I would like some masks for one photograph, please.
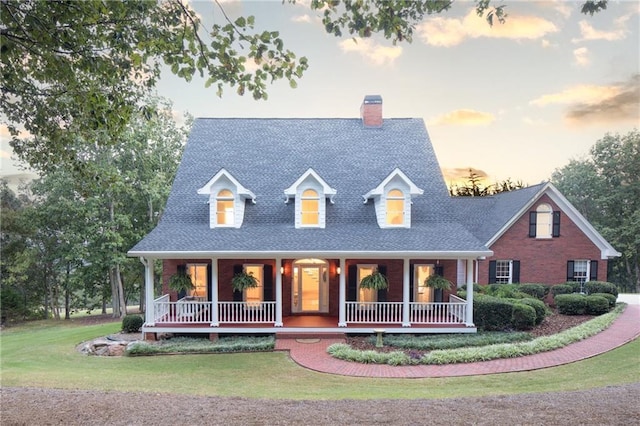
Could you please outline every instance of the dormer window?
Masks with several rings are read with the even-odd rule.
[[[553,211],[551,205],[543,203],[537,206],[535,211],[531,211],[529,217],[529,237],[532,237],[540,239],[545,239],[560,236],[560,218],[561,214],[560,211]]]
[[[395,169],[392,173],[385,178],[377,187],[373,189],[363,196],[365,205],[369,199],[373,199],[374,203],[377,221],[380,228],[411,228],[411,206],[413,197],[423,194],[423,190],[418,187],[399,169]]]
[[[216,199],[217,213],[216,211],[217,219],[217,225],[224,226],[233,226],[235,221],[235,215],[234,210],[235,198],[230,190],[224,189],[219,191]]]
[[[326,198],[329,198],[329,202],[333,205],[333,197],[336,193],[336,190],[330,187],[314,170],[310,168],[292,185],[284,191],[286,198],[285,203],[287,203],[293,198],[295,202],[295,228],[324,228],[326,220]]]
[[[392,189],[387,193],[386,202],[386,221],[388,225],[393,226],[402,226],[404,223],[404,217],[405,199],[403,191],[396,189]]]
[[[225,169],[221,169],[218,173],[205,184],[202,188],[198,189],[198,194],[209,196],[209,216],[210,228],[240,228],[243,222],[246,200],[250,199],[254,204],[256,196],[246,188]]]

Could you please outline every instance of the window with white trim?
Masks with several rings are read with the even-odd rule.
[[[573,281],[584,283],[589,281],[589,260],[574,260],[573,267]]]
[[[235,198],[232,191],[227,189],[223,189],[218,192],[216,199],[216,221],[217,225],[224,226],[233,226],[235,223],[235,210],[234,206],[235,202]]]
[[[427,278],[435,273],[435,269],[433,264],[416,264],[414,267],[414,301],[420,303],[427,303],[432,302],[434,298],[433,293],[433,288],[427,287],[426,282]]]
[[[258,286],[253,288],[248,288],[243,291],[243,301],[249,306],[260,306],[264,299],[264,288],[263,284],[264,274],[264,264],[243,264],[244,272],[256,278]]]
[[[205,300],[207,296],[207,264],[186,264],[186,271],[190,278],[194,286],[194,288],[188,292],[188,296],[195,297]]]
[[[386,200],[386,224],[393,226],[404,226],[405,197],[403,191],[396,189],[392,189],[387,193]]]
[[[552,222],[553,224],[552,215],[553,211],[549,204],[540,204],[536,209],[536,238],[551,238],[552,234]]]
[[[359,284],[362,280],[364,278],[373,274],[373,272],[377,269],[378,265],[372,264],[358,264],[357,267],[357,280],[358,286],[357,297],[357,301],[361,303],[377,302],[377,290],[365,288],[361,288]]]
[[[495,283],[507,284],[512,282],[512,261],[508,260],[496,260],[496,274]]]

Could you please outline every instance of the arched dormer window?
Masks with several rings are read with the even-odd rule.
[[[228,189],[224,189],[219,191],[216,198],[216,221],[217,225],[225,226],[233,226],[235,222],[235,210],[234,206],[235,202],[235,198],[232,192]]]
[[[411,210],[412,198],[423,194],[423,190],[421,189],[404,174],[400,169],[396,168],[381,182],[374,188],[363,195],[365,205],[371,199],[374,201],[376,220],[380,228],[411,228]]]
[[[326,198],[333,205],[333,198],[336,194],[336,190],[328,185],[313,169],[309,168],[306,172],[299,177],[294,184],[284,190],[286,204],[292,199],[295,204],[295,228],[325,228],[327,210],[326,203]]]
[[[211,178],[204,186],[198,189],[197,193],[208,196],[209,212],[209,222],[210,228],[240,228],[243,224],[246,200],[250,200],[255,204],[256,195],[245,187],[226,170],[222,169]]]
[[[317,226],[319,223],[319,208],[320,200],[317,191],[311,189],[307,189],[303,191],[301,198],[301,226]]]
[[[403,191],[397,189],[393,189],[388,192],[386,198],[386,221],[388,225],[395,226],[400,226],[404,225],[404,221],[405,199]]]

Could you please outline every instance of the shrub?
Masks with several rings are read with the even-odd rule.
[[[530,296],[520,291],[520,286],[516,284],[489,284],[486,289],[486,294],[492,296],[502,298],[513,298],[518,299],[528,297]]]
[[[467,294],[466,290],[458,290],[455,295],[461,298],[466,300],[467,296]]]
[[[549,287],[541,284],[519,284],[519,291],[528,294],[526,295],[532,296],[539,300],[543,300],[549,292]]]
[[[507,329],[511,326],[512,307],[512,303],[506,300],[494,297],[483,295],[478,295],[474,298],[473,309],[474,321],[477,326],[485,330],[502,330]]]
[[[550,290],[554,298],[558,295],[563,294],[569,294],[574,293],[572,286],[567,284],[562,284],[558,285],[552,286]]]
[[[512,311],[511,324],[515,329],[520,330],[528,330],[533,328],[535,324],[536,320],[536,313],[535,309],[531,306],[525,304],[519,303],[514,303]]]
[[[144,323],[143,318],[139,315],[126,315],[122,321],[122,330],[127,333],[133,333],[138,332]]]
[[[480,293],[484,293],[486,288],[485,286],[482,286],[476,283],[473,284],[473,289],[474,293],[478,294]],[[461,290],[465,291],[466,293],[467,287],[466,283],[458,288],[458,292]]]
[[[535,311],[536,316],[535,320],[535,324],[537,325],[541,324],[548,313],[548,310],[544,302],[540,300],[531,298],[522,299],[518,300],[518,303],[524,304],[532,307]]]
[[[560,294],[555,297],[554,300],[560,314],[571,315],[581,315],[585,314],[586,310],[586,296],[579,294]]]
[[[604,297],[608,300],[609,304],[610,309],[611,308],[615,307],[617,301],[617,297],[609,293],[592,293],[594,294],[590,294],[590,296],[600,296]]]
[[[607,313],[609,310],[609,303],[607,298],[597,295],[590,295],[586,297],[586,313],[593,315],[601,315]]]
[[[606,293],[614,295],[617,299],[618,293],[617,287],[613,284],[608,282],[594,281],[590,281],[585,283],[585,287],[587,294],[602,293]]]

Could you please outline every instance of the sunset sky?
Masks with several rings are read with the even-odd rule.
[[[554,170],[567,164],[570,159],[584,157],[591,146],[608,132],[623,134],[640,126],[640,1],[610,1],[606,10],[591,17],[580,13],[580,2],[566,1],[541,2],[504,0],[508,15],[506,24],[490,26],[475,14],[473,2],[457,1],[448,12],[428,17],[416,27],[413,43],[394,44],[378,36],[367,39],[337,38],[325,32],[320,21],[321,13],[310,11],[307,0],[283,5],[281,1],[228,1],[220,1],[231,19],[241,15],[255,15],[257,28],[279,31],[286,47],[309,60],[310,67],[295,90],[284,81],[269,86],[269,101],[255,101],[249,96],[240,97],[228,88],[221,99],[198,78],[188,84],[166,72],[157,88],[159,95],[171,99],[178,113],[186,111],[196,117],[358,117],[360,103],[366,94],[380,94],[383,99],[383,115],[388,118],[419,117],[424,119],[448,184],[472,168],[492,182],[509,178],[531,184],[549,179]],[[190,1],[206,24],[221,19],[221,12],[212,0]],[[14,173],[4,128],[2,136],[2,176]]]

